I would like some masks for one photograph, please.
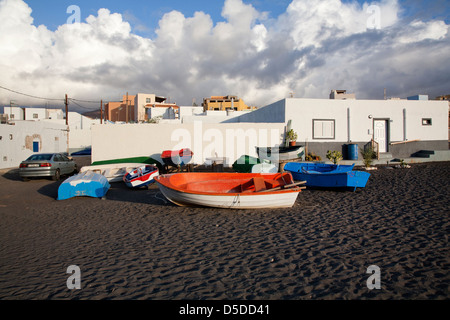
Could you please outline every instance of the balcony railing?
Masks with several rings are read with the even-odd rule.
[[[376,153],[376,159],[379,160],[380,158],[379,147],[379,143],[373,139],[371,139],[371,143],[372,151],[373,149]]]

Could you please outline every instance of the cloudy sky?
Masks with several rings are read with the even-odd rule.
[[[78,105],[88,109],[98,108],[98,104],[80,101],[119,101],[123,94],[152,93],[166,97],[180,105],[191,105],[194,99],[199,105],[205,97],[213,95],[239,95],[248,104],[260,107],[292,95],[298,98],[327,98],[331,89],[344,89],[362,99],[383,99],[385,87],[388,97],[405,97],[417,94],[428,94],[431,98],[450,93],[450,5],[448,1],[385,0],[370,2],[347,0],[195,0],[116,1],[88,0],[0,0],[0,105],[9,105],[11,100],[20,105],[60,105],[65,94],[79,100]]]

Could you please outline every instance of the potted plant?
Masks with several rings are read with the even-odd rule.
[[[305,161],[321,161],[321,157],[312,152],[309,152],[308,155],[305,156]]]
[[[290,145],[290,146],[294,146],[296,145],[296,141],[298,137],[297,133],[292,129],[291,129],[287,132],[287,136],[290,142],[289,141]]]
[[[366,169],[370,167],[373,162],[373,160],[376,156],[376,153],[372,147],[367,147],[369,148],[360,149],[361,154],[363,158],[364,166],[365,164]]]
[[[332,151],[328,150],[327,153],[326,157],[336,165],[337,163],[343,159],[343,156],[341,152],[337,151]]]

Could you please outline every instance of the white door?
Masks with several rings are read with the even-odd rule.
[[[385,120],[374,120],[374,139],[379,145],[379,153],[383,153],[387,152],[387,121]]]

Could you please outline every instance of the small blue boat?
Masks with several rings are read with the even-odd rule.
[[[292,162],[285,165],[284,170],[290,172],[293,176],[294,180],[302,181],[306,181],[306,186],[312,187],[331,188],[353,188],[354,191],[357,187],[364,188],[370,176],[369,173],[362,171],[353,171],[354,164],[352,165],[336,165],[316,163],[298,163]]]
[[[349,165],[339,165],[319,163],[312,163],[308,162],[304,163],[298,162],[291,162],[286,164],[284,168],[286,171],[297,172],[313,171],[322,173],[333,172],[345,172],[353,170],[355,164]]]
[[[86,196],[91,197],[102,198],[106,194],[110,187],[110,185],[106,177],[100,174],[90,171],[86,171],[70,177],[63,182],[59,187],[58,192],[58,196],[57,200],[65,200],[74,197],[81,197]]]

